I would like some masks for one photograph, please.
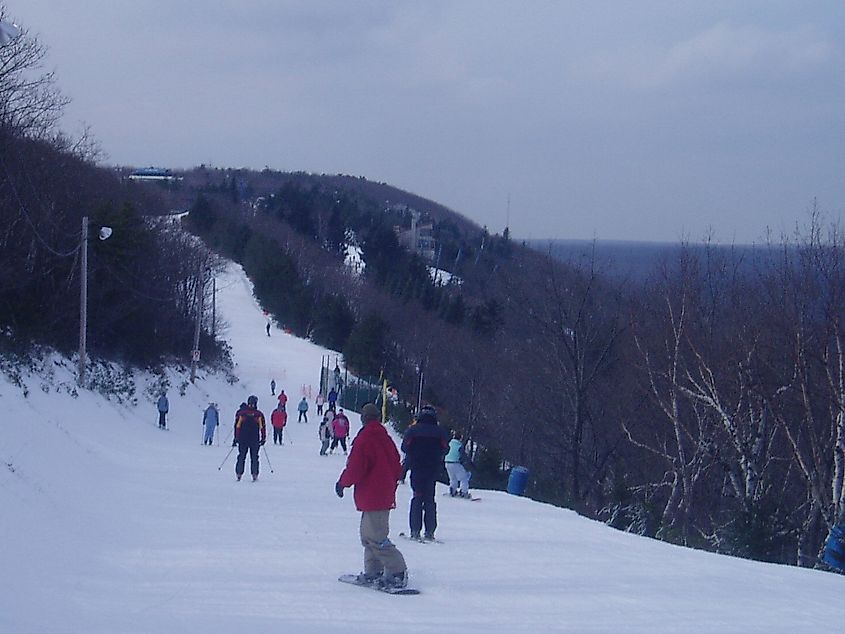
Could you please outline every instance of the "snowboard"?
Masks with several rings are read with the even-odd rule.
[[[431,544],[429,543],[438,544],[442,544],[444,543],[441,539],[428,540],[422,539],[417,539],[412,537],[408,534],[404,532],[400,532],[399,535],[401,538],[418,543],[425,544]]]
[[[373,583],[359,582],[356,574],[344,574],[339,577],[338,581],[358,586],[389,594],[400,595],[415,595],[420,594],[420,590],[406,587],[404,588],[387,588]]]

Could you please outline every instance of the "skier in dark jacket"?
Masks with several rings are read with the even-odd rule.
[[[159,413],[159,420],[158,425],[160,429],[166,429],[166,420],[167,414],[169,410],[169,402],[166,395],[166,392],[162,392],[157,402],[157,409]]]
[[[238,456],[235,467],[235,473],[239,482],[245,470],[245,461],[247,452],[250,453],[252,479],[257,481],[259,472],[259,448],[264,445],[266,438],[266,427],[264,415],[257,407],[258,400],[256,396],[252,395],[247,399],[247,405],[238,410],[235,419],[233,447],[237,445],[239,449]]]
[[[424,539],[433,541],[437,524],[435,490],[438,473],[442,467],[449,440],[446,430],[439,426],[434,408],[430,406],[426,406],[421,409],[417,422],[406,430],[401,449],[406,455],[405,464],[410,471],[410,482],[413,493],[410,505],[409,521],[411,537],[415,539],[423,539],[421,532],[424,526],[425,532]]]

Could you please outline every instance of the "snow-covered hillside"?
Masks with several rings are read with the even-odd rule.
[[[229,449],[232,414],[250,392],[259,395],[259,407],[269,415],[273,402],[268,386],[272,377],[296,402],[303,386],[316,388],[323,349],[276,330],[267,338],[264,318],[239,267],[233,267],[219,286],[220,311],[225,317],[241,383],[229,385],[220,377],[202,377],[181,396],[171,388],[170,431],[159,431],[153,399],[143,393],[137,406],[115,404],[89,392],[74,398],[65,388],[74,384],[69,364],[57,365],[51,382],[30,378],[28,398],[4,379],[0,384],[3,427],[0,437],[0,632],[322,633],[327,632],[679,632],[838,632],[845,577],[791,567],[763,564],[685,549],[615,531],[567,511],[498,492],[476,491],[483,499],[475,503],[438,496],[441,544],[416,544],[394,539],[407,558],[412,584],[423,592],[418,596],[391,596],[337,583],[338,574],[360,571],[362,555],[352,495],[337,499],[332,488],[343,466],[343,455],[320,457],[315,416],[306,424],[289,420],[285,447],[266,446],[273,473],[263,453],[259,482],[235,482],[232,457],[218,470]],[[201,414],[209,399],[221,404],[220,446],[201,445]],[[397,510],[392,515],[392,536],[407,528],[408,486],[399,486]],[[150,377],[138,376],[139,394]],[[360,422],[353,415],[353,434]]]

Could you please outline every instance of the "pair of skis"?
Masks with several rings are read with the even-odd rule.
[[[408,534],[404,532],[400,532],[399,535],[400,537],[409,541],[425,544],[431,543],[436,544],[443,544],[444,542],[438,539],[427,539],[423,537],[415,537]]]
[[[469,497],[457,495],[452,495],[449,493],[444,493],[443,496],[458,499],[469,501],[473,501],[474,502],[479,501],[483,498],[473,496],[469,493]]]

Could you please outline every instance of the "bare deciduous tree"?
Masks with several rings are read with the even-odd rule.
[[[0,126],[24,136],[43,138],[52,132],[69,99],[62,95],[56,84],[54,71],[44,71],[47,49],[27,28],[22,28],[19,34],[6,44],[0,47]],[[0,5],[0,20],[7,18],[5,6]]]

